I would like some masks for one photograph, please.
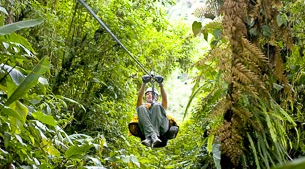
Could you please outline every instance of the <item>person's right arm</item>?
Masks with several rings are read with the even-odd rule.
[[[137,106],[135,107],[138,107],[142,105],[143,103],[144,90],[145,90],[146,83],[142,83],[142,85],[138,93]]]

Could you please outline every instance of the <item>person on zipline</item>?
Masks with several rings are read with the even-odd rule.
[[[145,146],[154,147],[162,142],[158,137],[163,134],[167,132],[169,128],[169,121],[166,115],[167,103],[167,96],[162,83],[164,78],[160,76],[153,77],[159,85],[161,93],[162,101],[161,103],[157,102],[159,94],[156,89],[151,87],[146,90],[145,89],[146,84],[151,81],[151,76],[146,75],[142,77],[142,82],[143,82],[138,94],[137,106],[136,111],[137,109],[139,127],[144,134],[146,139],[141,142]],[[144,104],[143,102],[144,90],[145,94],[145,98],[146,102]]]

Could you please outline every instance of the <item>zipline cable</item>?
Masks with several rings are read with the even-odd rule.
[[[91,9],[83,0],[78,0],[87,10],[99,23],[114,39],[115,41],[121,45],[121,46],[132,58],[145,72],[145,74],[146,72],[149,76],[150,74],[144,67],[128,50],[120,41],[111,31],[98,17]]]

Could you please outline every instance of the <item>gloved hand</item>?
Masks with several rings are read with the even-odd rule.
[[[142,81],[143,83],[147,83],[151,80],[151,76],[147,75],[143,75],[145,76],[142,76]]]
[[[162,83],[164,79],[163,78],[162,76],[155,76],[155,81],[160,84]]]

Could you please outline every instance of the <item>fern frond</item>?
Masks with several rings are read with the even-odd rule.
[[[269,143],[265,140],[267,140],[266,135],[265,133],[259,134],[259,132],[257,132],[253,135],[256,136],[257,142],[257,148],[259,152],[259,154],[261,158],[264,162],[265,166],[268,168],[270,168],[270,165],[275,165],[274,161],[271,157],[271,155],[270,155],[268,150],[270,146],[269,147]],[[270,163],[271,161],[271,164]]]
[[[277,137],[276,133],[277,133],[273,123],[272,122],[268,113],[266,110],[262,110],[262,112],[264,115],[264,117],[266,121],[267,127],[268,125],[269,132],[273,141],[273,142],[277,142]]]
[[[296,123],[295,122],[289,114],[273,100],[271,100],[271,105],[270,103],[271,109],[272,110],[273,110],[277,112],[277,114],[279,114],[283,116],[285,118],[283,118],[286,122],[286,120],[294,126],[296,126]]]
[[[251,81],[250,77],[253,79],[255,75],[248,70],[247,70],[245,66],[240,63],[236,63],[232,68],[232,72],[234,77],[235,77],[239,80],[245,85],[251,84],[252,80]]]
[[[235,88],[238,88],[239,91],[235,91],[232,96],[233,96],[234,100],[236,100],[237,101],[239,97],[235,97],[234,93],[235,94],[237,95],[235,96],[240,96],[236,94],[238,93],[240,94],[241,92],[248,93],[254,97],[258,97],[259,95],[259,94],[256,88],[252,85],[248,85],[240,84],[238,81],[234,80],[231,82],[233,83]]]
[[[248,133],[247,132],[247,136],[251,146],[252,151],[253,149],[253,154],[255,158],[255,161],[257,169],[260,169],[260,164],[258,159],[256,147],[255,147],[253,139],[252,139],[250,134]]]
[[[232,68],[232,72],[234,77],[234,80],[237,80],[241,82],[241,84],[246,85],[244,86],[251,85],[256,88],[257,88],[256,91],[261,91],[261,93],[268,93],[267,89],[266,89],[264,81],[262,81],[262,78],[260,78],[259,74],[257,74],[253,72],[244,65],[242,63],[238,62],[237,63],[236,62]],[[250,88],[252,88],[251,86]]]
[[[242,38],[243,46],[244,44],[244,49],[248,49],[244,51],[247,52],[247,50],[252,54],[245,53],[248,55],[242,55],[245,56],[250,60],[256,63],[257,65],[266,66],[265,64],[269,62],[267,57],[265,55],[261,50],[261,49],[256,46],[250,42],[250,41],[245,38]]]
[[[249,118],[250,119],[253,115],[246,109],[240,106],[238,108],[237,105],[232,106],[231,108],[236,114],[237,115],[238,115],[242,122],[243,120],[246,124]]]
[[[222,126],[221,125],[217,132],[221,134],[219,134],[219,139],[222,143],[221,148],[222,153],[228,155],[226,156],[230,157],[231,161],[234,165],[238,165],[240,157],[241,157],[245,148],[244,149],[243,142],[243,137],[240,135],[239,130],[239,129],[234,127],[238,121],[231,120],[233,121],[231,122],[224,122]]]
[[[229,99],[225,98],[225,99],[220,100],[214,107],[210,114],[211,114],[210,118],[213,119],[215,117],[223,116],[224,113],[230,108],[232,104]]]

